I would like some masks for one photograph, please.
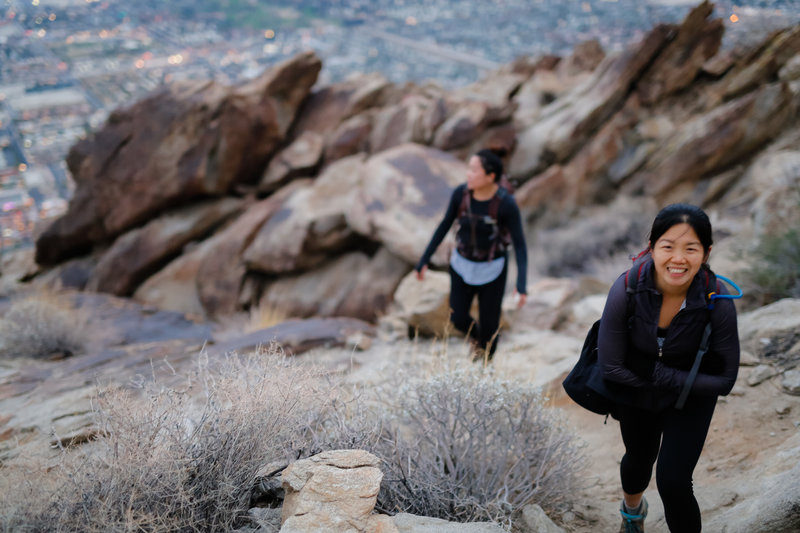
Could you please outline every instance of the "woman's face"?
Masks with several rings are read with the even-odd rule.
[[[494,174],[486,174],[484,169],[478,156],[472,156],[468,162],[467,179],[467,185],[468,189],[473,190],[480,189],[494,183]]]
[[[656,286],[663,293],[674,293],[688,290],[690,284],[702,265],[707,259],[707,255],[694,229],[688,223],[681,223],[673,226],[659,238],[653,246],[651,253],[653,258],[656,275]]]

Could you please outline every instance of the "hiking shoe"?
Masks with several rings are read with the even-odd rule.
[[[622,516],[622,522],[619,533],[644,533],[644,521],[647,515],[648,509],[648,505],[646,500],[643,496],[640,513],[635,515],[625,512],[624,500],[621,505],[620,512]]]

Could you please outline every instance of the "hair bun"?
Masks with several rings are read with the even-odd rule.
[[[502,146],[490,146],[489,149],[492,152],[496,155],[501,158],[505,158],[508,153],[508,149],[506,147]]]

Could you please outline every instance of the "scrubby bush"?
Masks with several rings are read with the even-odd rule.
[[[259,469],[268,464],[281,466],[328,449],[366,449],[381,458],[384,475],[376,509],[388,513],[405,512],[457,521],[491,520],[508,525],[513,514],[527,503],[537,503],[549,512],[561,508],[577,485],[583,462],[578,448],[553,410],[546,407],[537,389],[527,384],[499,379],[490,369],[445,370],[428,377],[404,378],[405,386],[360,388],[334,383],[320,370],[301,366],[273,352],[254,357],[232,357],[218,365],[202,364],[194,375],[172,381],[172,386],[151,383],[137,392],[117,388],[100,393],[95,404],[100,438],[64,455],[61,464],[47,475],[6,478],[0,490],[4,505],[0,513],[0,524],[6,531],[135,531],[162,532],[228,531],[244,525]]]
[[[307,420],[317,418],[318,407],[327,405],[331,389],[315,370],[301,367],[284,358],[265,355],[261,357],[232,357],[216,368],[206,365],[178,387],[159,387],[151,383],[141,397],[128,390],[108,390],[97,397],[96,409],[101,436],[85,454],[66,454],[63,463],[50,474],[60,479],[55,487],[44,488],[36,478],[22,479],[14,490],[5,491],[9,504],[2,512],[5,530],[108,532],[136,531],[167,532],[230,531],[240,524],[250,505],[250,495],[258,469],[270,460],[294,461]]]
[[[749,265],[742,273],[746,286],[747,292],[757,294],[759,303],[764,304],[772,302],[785,297],[800,298],[800,229],[792,228],[779,235],[764,236],[757,246],[748,255]]]
[[[328,436],[330,446],[368,449],[382,460],[384,475],[377,507],[387,513],[404,512],[462,522],[486,520],[509,524],[513,514],[527,504],[536,503],[548,512],[562,509],[579,485],[579,474],[583,467],[583,456],[575,440],[553,409],[547,408],[539,390],[526,383],[499,379],[491,371],[475,368],[448,370],[427,378],[413,380],[398,389],[386,390],[372,410],[361,411],[335,426],[337,434]]]
[[[10,357],[28,357],[39,358],[50,357],[54,355],[67,356],[78,353],[84,349],[88,337],[81,314],[70,306],[66,299],[49,293],[42,292],[16,300],[0,321],[0,338],[2,342],[0,354]]]

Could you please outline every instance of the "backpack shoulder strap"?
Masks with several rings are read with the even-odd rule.
[[[457,215],[457,218],[460,218],[470,211],[470,193],[469,188],[465,186],[463,192],[461,201]]]
[[[488,216],[495,221],[499,220],[498,219],[498,214],[500,205],[505,194],[505,190],[501,186],[497,192],[492,198],[489,204],[488,211]]]
[[[625,273],[625,282],[627,301],[627,315],[629,319],[633,316],[634,308],[634,295],[643,269],[650,257],[649,250],[646,249],[639,253],[633,260],[633,264],[629,270]]]
[[[634,293],[637,287],[642,270],[650,257],[649,250],[644,250],[637,255],[633,260],[633,264],[629,270],[625,273],[625,280],[626,292],[630,295]]]

